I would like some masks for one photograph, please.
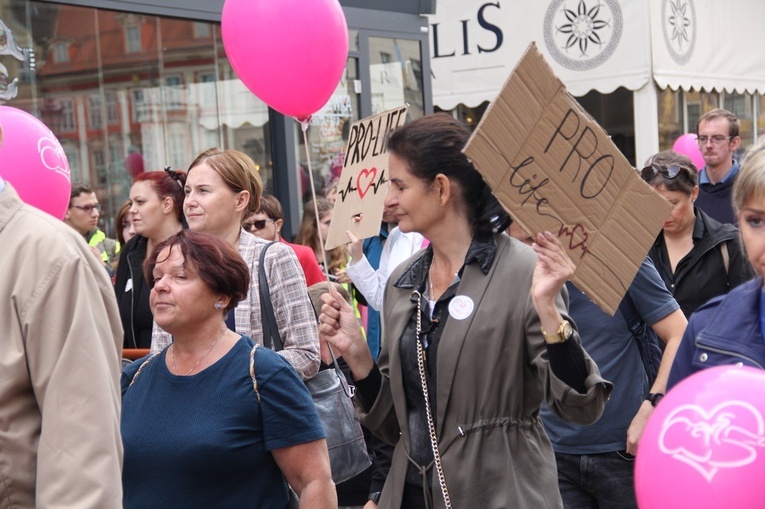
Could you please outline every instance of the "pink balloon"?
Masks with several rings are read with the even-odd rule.
[[[672,150],[678,153],[688,156],[699,171],[707,165],[704,160],[700,149],[697,142],[696,135],[691,133],[687,133],[680,136],[674,143]]]
[[[46,125],[32,115],[22,110],[7,106],[0,106],[0,125],[3,129],[4,140],[0,149],[0,178],[11,183],[23,201],[62,220],[68,208],[71,189],[70,169],[63,149],[56,137]]]
[[[325,105],[335,90],[344,72],[348,54],[348,30],[344,14],[338,0],[225,0],[222,13],[222,35],[224,48],[234,70],[243,83],[259,98],[275,110],[301,120],[307,119]]]
[[[654,509],[686,507],[697,509],[727,508],[746,509],[762,508],[765,498],[765,371],[749,367],[721,366],[701,371],[684,380],[671,390],[655,409],[644,431],[639,444],[635,468],[635,481],[638,504],[641,509]]]

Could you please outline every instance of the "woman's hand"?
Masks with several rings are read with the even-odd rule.
[[[364,255],[363,252],[363,239],[359,239],[350,231],[346,231],[346,235],[347,235],[349,239],[349,243],[347,245],[347,249],[350,254],[352,258],[352,262],[356,263],[361,260]]]
[[[552,233],[545,231],[537,235],[532,246],[539,257],[533,274],[532,287],[532,298],[536,302],[554,301],[564,283],[573,276],[576,266],[566,252],[559,240]]]
[[[555,305],[555,300],[565,282],[573,276],[576,267],[568,255],[560,242],[552,233],[545,231],[537,235],[532,247],[537,254],[538,258],[533,275],[531,291],[532,301],[540,318],[542,329],[551,332],[557,330],[562,320],[561,316]]]
[[[326,348],[327,343],[343,358],[351,369],[354,379],[359,380],[365,378],[373,368],[374,361],[361,331],[361,327],[350,304],[330,284],[328,293],[321,296],[323,303],[319,320],[319,334],[322,351],[322,357],[327,363],[327,358],[331,359]]]

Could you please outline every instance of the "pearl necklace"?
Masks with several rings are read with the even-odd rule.
[[[203,359],[207,357],[226,333],[229,329],[225,329],[223,333],[217,338],[210,348],[196,363],[184,376],[188,376],[196,369]],[[178,371],[174,351],[174,343],[171,347],[171,355],[173,366],[174,375],[178,376]]]

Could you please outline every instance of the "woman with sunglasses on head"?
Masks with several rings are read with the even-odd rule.
[[[765,290],[762,282],[765,271],[765,145],[756,145],[749,150],[742,162],[732,193],[733,204],[737,217],[743,243],[749,262],[756,272],[758,277],[734,289],[726,295],[713,299],[702,306],[691,316],[673,364],[668,383],[668,389],[697,371],[721,365],[744,365],[765,369]]]
[[[324,281],[324,276],[312,250],[306,246],[286,242],[281,235],[281,230],[284,223],[282,206],[276,197],[269,195],[263,195],[260,202],[260,209],[255,213],[248,216],[242,224],[244,230],[266,241],[280,241],[290,247],[294,251],[303,270],[307,286]]]
[[[226,324],[236,333],[246,335],[263,345],[258,273],[260,252],[268,243],[241,228],[244,218],[258,210],[263,187],[255,162],[244,152],[211,148],[199,154],[189,167],[185,187],[184,213],[190,230],[210,233],[223,239],[238,251],[250,269],[250,289],[246,297],[227,315]],[[280,352],[303,379],[309,379],[318,372],[320,361],[318,334],[315,315],[306,291],[305,279],[294,252],[286,246],[277,244],[267,250],[264,263],[278,328],[284,347]],[[152,352],[160,351],[172,343],[171,335],[155,326],[152,341]]]
[[[155,246],[181,231],[183,215],[182,209],[184,197],[183,188],[186,177],[185,171],[174,171],[168,167],[163,171],[144,172],[136,176],[130,190],[130,208],[128,212],[136,235],[128,241],[121,253],[116,275],[115,290],[125,336],[124,348],[150,348],[152,339],[153,319],[149,304],[150,288],[143,275],[142,267],[147,255],[151,253]]]
[[[738,230],[734,225],[718,223],[693,204],[699,193],[697,169],[688,157],[672,151],[664,151],[650,157],[641,173],[642,178],[673,205],[673,210],[649,252],[651,258],[670,292],[674,295],[687,318],[699,307],[712,298],[726,293],[731,289],[752,278],[754,274],[742,253]]]

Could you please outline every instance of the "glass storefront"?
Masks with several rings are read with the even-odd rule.
[[[140,172],[160,170],[166,166],[184,170],[198,153],[210,147],[241,150],[251,156],[260,169],[267,192],[276,194],[284,202],[301,198],[280,194],[274,183],[275,160],[272,121],[274,113],[242,84],[233,71],[224,52],[219,24],[214,23],[27,0],[0,0],[0,103],[30,112],[48,125],[61,142],[68,158],[73,181],[91,184],[103,206],[101,228],[113,236],[113,217],[128,197],[131,179]],[[328,185],[341,165],[349,126],[361,116],[364,93],[371,97],[374,109],[410,102],[410,115],[415,118],[425,112],[420,41],[370,36],[365,42],[371,53],[359,59],[359,41],[365,34],[350,30],[351,49],[345,76],[327,105],[312,118],[308,134],[311,165],[322,186]],[[302,184],[308,167],[298,122],[291,121],[295,126],[296,177]],[[359,67],[371,60],[374,67],[373,75],[382,81],[364,92]]]

